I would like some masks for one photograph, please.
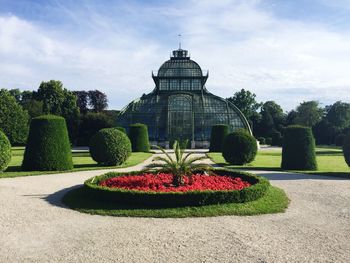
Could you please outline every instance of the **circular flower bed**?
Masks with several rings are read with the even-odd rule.
[[[178,187],[172,186],[172,175],[164,173],[155,174],[149,173],[144,173],[146,174],[131,176],[119,176],[107,179],[99,183],[100,186],[125,189],[130,190],[136,190],[150,192],[148,191],[161,192],[185,192],[190,191],[213,190],[240,190],[251,185],[249,182],[244,181],[239,177],[224,176],[214,175],[210,176],[201,174],[196,174],[192,175],[192,178],[186,177],[184,179],[184,184]]]
[[[225,169],[216,169],[213,175],[193,174],[191,179],[185,176],[185,185],[176,187],[171,184],[172,179],[170,174],[145,173],[140,171],[128,173],[109,173],[88,179],[84,185],[86,191],[92,198],[106,202],[112,202],[120,204],[134,204],[148,206],[168,207],[191,206],[196,206],[225,203],[241,203],[255,200],[263,196],[266,192],[270,185],[267,179],[247,173],[233,171]]]

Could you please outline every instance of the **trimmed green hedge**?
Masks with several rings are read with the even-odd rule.
[[[134,124],[130,125],[129,130],[129,136],[132,146],[132,151],[135,152],[149,152],[150,148],[148,133],[148,129],[146,125],[144,124],[136,123],[138,124]]]
[[[30,129],[28,140],[25,151],[22,166],[22,170],[32,171],[71,170],[73,167],[72,156],[65,119],[61,117],[53,115],[44,115],[32,119]]]
[[[129,139],[127,135],[121,131],[114,128],[106,128],[102,129],[91,138],[89,147],[90,149],[90,154],[93,160],[102,165],[112,166],[121,164],[127,160],[131,153],[131,144]]]
[[[8,165],[11,160],[11,145],[9,140],[5,134],[0,130],[0,172],[5,170],[8,166]]]
[[[343,141],[343,152],[345,160],[349,167],[350,167],[350,132],[346,134]]]
[[[212,126],[211,133],[210,142],[210,146],[209,151],[212,152],[220,152],[222,151],[222,147],[225,136],[229,133],[229,129],[228,125],[224,125],[223,124],[219,125],[216,125]]]
[[[265,140],[266,145],[271,145],[272,143],[272,138],[270,137],[266,137]]]
[[[125,175],[138,175],[144,173],[141,171],[137,171],[129,173],[117,173],[113,172],[91,178],[85,181],[84,186],[92,198],[107,202],[113,202],[143,205],[153,207],[172,207],[197,206],[226,203],[240,203],[253,201],[264,196],[270,185],[269,181],[263,177],[256,176],[252,174],[224,169],[217,169],[213,171],[219,175],[225,175],[235,177],[239,177],[251,184],[251,186],[240,190],[214,191],[199,191],[177,192],[149,192],[103,187],[99,185],[100,182],[109,178]]]
[[[294,125],[286,128],[284,132],[283,146],[282,151],[282,159],[281,168],[289,170],[317,170],[317,165],[315,149],[315,141],[312,132],[310,128],[296,125]]]
[[[275,130],[272,134],[271,132],[271,140],[272,138],[271,145],[274,146],[282,146],[283,140],[283,138],[280,132],[276,131]]]
[[[254,160],[257,153],[257,144],[256,139],[245,130],[239,130],[234,132],[227,135],[224,139],[222,150],[222,154],[226,162],[235,165],[241,165],[252,162]]]

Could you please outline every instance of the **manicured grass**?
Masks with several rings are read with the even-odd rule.
[[[329,147],[324,146],[316,148],[316,153],[318,165],[318,171],[296,171],[292,170],[292,172],[297,172],[304,173],[325,175],[334,176],[346,177],[350,178],[350,169],[347,165],[344,159],[342,151],[339,147]],[[242,166],[236,166],[228,165],[220,153],[209,153],[207,154],[214,162],[225,166],[226,167],[236,169],[259,170],[281,170],[280,166],[281,164],[281,149],[264,149],[259,151],[255,159],[252,163]]]
[[[191,217],[205,217],[231,215],[238,215],[243,216],[263,214],[278,213],[284,212],[288,206],[289,200],[284,191],[276,187],[270,186],[265,196],[255,201],[244,203],[237,203],[214,205],[191,207],[167,208],[147,208],[133,205],[121,204],[112,204],[100,201],[97,201],[89,196],[83,187],[76,188],[66,193],[62,200],[64,204],[73,209],[82,212],[92,214],[113,216],[140,217],[176,218]]]
[[[80,152],[72,152],[74,168],[72,171],[96,170],[105,169],[121,168],[133,166],[138,164],[149,158],[153,154],[141,152],[132,153],[125,163],[119,166],[99,166],[90,156],[89,151],[84,151]],[[23,158],[24,152],[24,147],[12,147],[12,158],[9,166],[6,171],[0,174],[0,178],[10,177],[27,176],[44,174],[57,173],[61,173],[58,171],[21,171],[21,166]],[[70,171],[61,171],[64,172],[72,172]]]

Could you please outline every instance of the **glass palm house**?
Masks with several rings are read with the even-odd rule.
[[[127,106],[122,109],[117,118],[118,126],[123,126],[127,131],[130,124],[139,123],[147,124],[148,128],[149,138],[151,143],[168,148],[174,140],[189,140],[191,148],[205,148],[209,147],[210,134],[212,126],[218,124],[227,124],[231,131],[238,129],[245,129],[251,132],[248,122],[238,108],[227,100],[212,94],[206,89],[205,84],[208,78],[208,72],[203,72],[200,66],[188,56],[188,51],[180,48],[177,50],[173,51],[170,59],[163,63],[157,72],[152,72],[152,77],[155,83],[155,88],[151,93],[142,95],[142,97],[130,102]]]

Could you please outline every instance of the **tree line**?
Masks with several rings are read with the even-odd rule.
[[[72,144],[79,145],[86,145],[91,135],[100,129],[114,126],[116,117],[117,111],[108,111],[108,100],[106,94],[98,90],[82,91],[70,91],[64,87],[62,81],[51,80],[46,82],[42,82],[36,91],[13,89],[8,90],[4,89],[0,89],[0,128],[6,134],[13,145],[18,145],[25,144],[27,138],[30,121],[33,118],[41,115],[50,114],[58,115],[64,117],[66,121],[70,139]]]
[[[321,106],[319,102],[314,100],[301,102],[296,108],[286,113],[279,104],[273,101],[257,102],[256,95],[248,90],[242,89],[227,99],[237,106],[247,118],[252,128],[255,137],[273,138],[278,134],[283,135],[283,131],[287,126],[296,124],[312,128],[313,133],[317,144],[334,144],[341,145],[344,135],[350,131],[350,103],[339,101],[327,106]]]

